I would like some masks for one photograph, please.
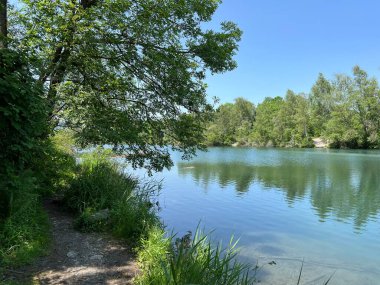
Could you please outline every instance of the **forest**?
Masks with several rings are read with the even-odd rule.
[[[212,145],[274,146],[279,147],[313,147],[312,138],[320,137],[327,141],[332,148],[380,148],[380,92],[377,80],[368,76],[366,72],[356,65],[352,71],[352,76],[342,75],[337,75],[330,80],[320,73],[310,92],[297,94],[289,89],[283,97],[278,96],[274,98],[268,97],[256,106],[245,98],[237,98],[234,103],[223,104],[218,107],[206,129],[206,144]]]

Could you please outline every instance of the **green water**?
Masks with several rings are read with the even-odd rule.
[[[328,284],[380,284],[380,225],[379,221],[380,199],[380,151],[291,150],[285,149],[213,148],[206,153],[200,153],[192,161],[184,162],[174,153],[175,166],[171,170],[158,175],[164,179],[164,185],[160,199],[162,210],[160,214],[168,227],[181,234],[196,227],[200,220],[206,230],[214,230],[213,236],[218,240],[228,241],[231,233],[240,238],[241,253],[240,258],[263,267],[257,272],[262,284],[296,284],[302,260],[304,260],[303,276],[301,284],[321,284],[334,272],[333,280]],[[277,265],[267,265],[272,259]]]

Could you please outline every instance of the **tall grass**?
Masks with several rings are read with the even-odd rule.
[[[158,225],[159,221],[154,203],[151,202],[158,187],[152,187],[147,184],[141,185],[138,180],[127,174],[123,170],[120,165],[115,163],[110,160],[107,152],[97,150],[92,153],[85,154],[81,159],[80,170],[76,177],[72,182],[69,188],[65,193],[64,200],[69,207],[80,215],[76,223],[77,227],[85,231],[109,231],[119,237],[126,238],[133,242],[139,240],[142,236],[146,236],[149,228],[154,225]],[[105,218],[101,219],[94,218],[100,213],[104,213]]]
[[[245,285],[254,283],[254,277],[255,269],[236,260],[237,251],[236,248],[236,242],[231,241],[229,247],[223,249],[220,244],[214,247],[211,243],[208,237],[198,230],[192,240],[190,234],[186,235],[180,239],[173,237],[165,237],[164,231],[159,228],[153,228],[146,239],[142,241],[142,245],[139,251],[138,259],[142,272],[135,280],[135,284],[140,285],[158,285],[165,284],[169,285],[190,284],[207,285],[212,284],[235,285]]]

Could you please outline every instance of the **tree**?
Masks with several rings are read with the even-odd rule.
[[[311,144],[309,135],[310,123],[309,124],[310,119],[308,99],[307,99],[305,94],[296,94],[292,91],[288,90],[285,97],[284,104],[282,104],[281,108],[278,115],[279,119],[278,118],[279,123],[278,124],[280,137],[277,139],[282,145],[294,147],[307,147]]]
[[[326,124],[326,128],[323,134],[331,143],[332,147],[344,147],[355,148],[360,147],[362,143],[361,140],[362,135],[358,113],[354,111],[352,102],[353,88],[353,80],[348,76],[339,74],[333,82],[333,99],[334,103],[330,117]]]
[[[266,144],[277,146],[281,140],[282,142],[282,137],[283,133],[280,129],[281,123],[279,116],[279,113],[284,103],[283,98],[278,96],[274,98],[268,97],[261,103],[257,105],[256,112],[256,118],[254,126],[253,137],[254,140],[257,144],[265,146]]]
[[[43,151],[40,147],[41,138],[47,130],[47,112],[42,95],[42,86],[33,78],[28,69],[28,66],[22,54],[4,48],[0,50],[0,162],[0,226],[3,218],[6,218],[9,213],[12,200],[21,192],[33,191],[34,181],[30,179],[33,183],[25,183],[28,179],[27,173],[33,172],[33,160],[40,156]]]
[[[354,66],[353,71],[354,78],[353,81],[353,90],[351,98],[352,108],[358,115],[362,131],[361,130],[362,136],[361,140],[362,142],[362,147],[367,148],[373,146],[379,142],[378,136],[380,129],[379,130],[380,95],[377,81],[368,77],[367,73],[358,66]]]
[[[170,0],[166,1],[128,0],[81,1],[77,0],[41,1],[23,0],[24,6],[10,24],[13,28],[13,45],[23,49],[27,52],[35,74],[46,87],[46,97],[50,105],[52,126],[63,125],[76,131],[78,141],[84,146],[95,144],[110,144],[117,151],[126,153],[128,159],[134,167],[145,167],[151,170],[158,170],[172,165],[168,145],[177,150],[183,151],[185,157],[192,155],[200,145],[203,135],[202,126],[212,108],[206,98],[206,87],[203,81],[207,70],[217,74],[237,67],[233,57],[237,50],[241,32],[233,22],[222,22],[220,31],[204,30],[201,23],[209,21],[219,4],[220,0]]]
[[[215,138],[214,136],[214,141],[211,141],[212,144],[217,145],[230,145],[236,142],[236,129],[238,125],[238,115],[235,108],[235,104],[227,103],[222,105],[216,110],[211,128],[214,132]]]
[[[7,0],[0,0],[0,48],[2,48],[6,47],[7,29]]]
[[[239,121],[241,122],[245,121],[250,123],[252,125],[255,119],[255,105],[251,102],[243,98],[239,97],[234,100],[235,102],[235,104],[234,104],[239,117]]]
[[[250,134],[251,134],[255,117],[255,108],[254,104],[243,98],[237,98],[234,103],[229,103],[223,104],[217,108],[216,112],[214,113],[211,121],[208,125],[206,132],[206,140],[209,145],[230,145],[237,142],[247,146],[248,143]]]
[[[366,72],[355,66],[353,69],[353,78],[343,75],[339,75],[333,83],[332,96],[334,103],[332,108],[331,115],[326,125],[325,136],[329,138],[335,147],[368,148],[375,148],[379,147],[379,132],[380,121],[379,117],[380,107],[380,94],[377,80],[369,78]]]
[[[256,110],[255,105],[251,102],[243,98],[239,97],[239,98],[235,99],[235,108],[238,115],[238,124],[236,128],[236,136],[239,143],[246,145],[250,142],[250,136],[252,132],[256,114]]]
[[[311,90],[310,98],[311,108],[311,124],[313,135],[317,136],[321,136],[321,135],[325,129],[325,125],[330,118],[332,109],[334,104],[332,94],[333,90],[333,86],[331,85],[330,81],[326,79],[322,73],[320,73],[316,82],[313,86]]]

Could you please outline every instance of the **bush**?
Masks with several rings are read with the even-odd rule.
[[[236,261],[236,244],[231,241],[230,245],[227,249],[223,249],[220,245],[213,247],[208,237],[198,230],[197,231],[193,240],[191,240],[191,233],[187,234],[183,238],[174,240],[175,236],[165,237],[164,231],[159,228],[153,228],[149,233],[148,237],[142,241],[142,245],[139,251],[138,259],[142,272],[135,280],[136,285],[163,285],[190,284],[207,285],[211,284],[232,285],[238,285],[253,284],[254,280],[255,267],[251,270],[249,266]]]
[[[16,169],[27,168],[30,160],[39,149],[41,138],[47,137],[48,127],[48,114],[47,105],[42,92],[42,84],[34,79],[28,69],[28,66],[22,54],[5,49],[0,49],[0,150],[0,159],[2,162],[0,165],[0,173],[7,169],[12,168]]]
[[[120,166],[110,160],[107,152],[97,150],[92,153],[82,155],[79,173],[72,182],[64,197],[66,205],[79,214],[76,224],[80,229],[87,231],[111,231],[117,236],[134,241],[138,240],[141,236],[145,236],[149,227],[159,224],[159,220],[156,214],[156,210],[151,200],[155,192],[155,187],[141,186],[136,179],[129,175],[125,174]],[[104,218],[96,218],[102,216],[103,213]]]
[[[12,266],[28,262],[46,248],[47,234],[47,217],[43,213],[40,202],[41,182],[38,177],[39,173],[43,171],[40,165],[44,160],[44,145],[49,132],[47,103],[43,95],[43,85],[35,80],[29,70],[27,61],[22,53],[5,49],[0,49],[0,163],[0,266]]]

